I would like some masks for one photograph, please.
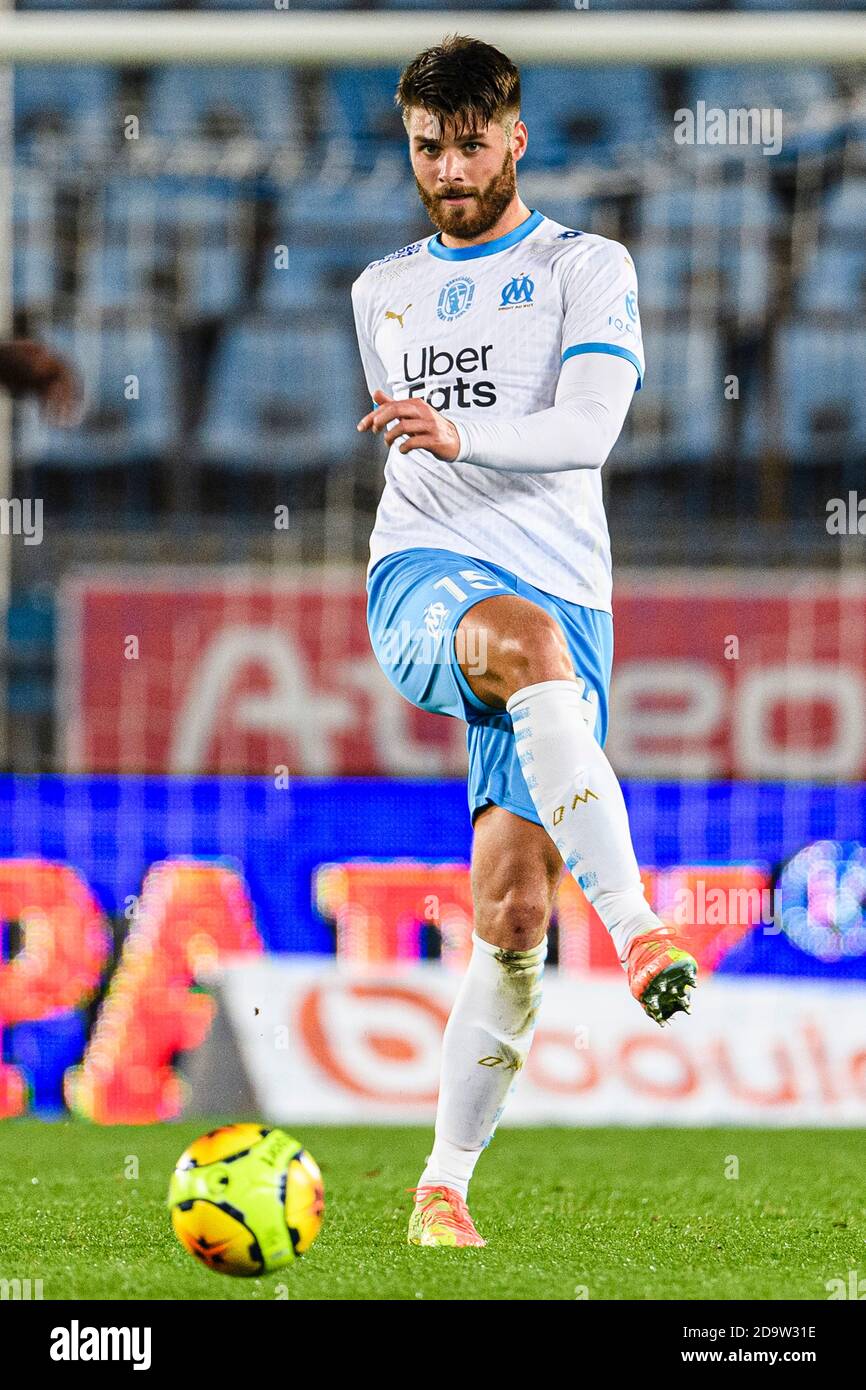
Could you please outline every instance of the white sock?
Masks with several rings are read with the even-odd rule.
[[[519,759],[526,783],[542,824],[553,839],[567,867],[609,931],[621,962],[624,966],[632,938],[659,921],[646,901],[630,834],[626,808],[619,783],[605,755],[593,735],[597,707],[584,696],[584,681],[551,680],[525,687],[512,695],[505,705],[512,718]]]
[[[547,950],[546,937],[537,947],[523,951],[502,951],[473,934],[473,951],[444,1033],[439,1094],[434,1144],[418,1186],[438,1183],[457,1189],[464,1198],[477,1160],[491,1140],[509,1094],[529,1052],[541,998],[542,977]]]

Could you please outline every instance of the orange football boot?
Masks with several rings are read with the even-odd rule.
[[[628,981],[631,992],[642,1006],[649,1017],[662,1026],[677,1011],[691,1012],[689,995],[697,983],[697,962],[679,940],[673,927],[661,924],[635,937],[630,944],[627,960]]]
[[[487,1244],[476,1230],[463,1197],[454,1189],[445,1185],[432,1184],[408,1190],[415,1194],[415,1206],[409,1223],[408,1240],[409,1245],[463,1247],[474,1246],[481,1247]]]

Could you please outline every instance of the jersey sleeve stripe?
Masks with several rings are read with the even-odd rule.
[[[643,373],[640,362],[636,355],[629,350],[616,344],[595,342],[575,345],[568,348],[562,353],[562,363],[572,357],[586,353],[601,353],[621,357],[631,363],[635,368],[638,374],[637,390],[641,389]]]

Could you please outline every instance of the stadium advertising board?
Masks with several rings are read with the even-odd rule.
[[[660,1030],[636,1008],[621,978],[604,974],[571,979],[561,973],[547,980],[534,1042],[503,1124],[657,1123],[678,1124],[770,1123],[792,1125],[863,1125],[866,1120],[866,988],[862,985],[832,986],[803,981],[738,980],[716,976],[702,984],[700,1005],[688,1021]],[[216,988],[224,1023],[218,1036],[219,1066],[209,1066],[205,1048],[191,1063],[192,1105],[201,1113],[220,1113],[244,1103],[284,1123],[409,1123],[433,1120],[442,1034],[460,978],[429,964],[388,972],[356,972],[271,958],[228,966]]]
[[[464,786],[456,782],[296,780],[280,786],[265,778],[32,777],[0,777],[0,1032],[0,1115],[58,1111],[65,1106],[101,1122],[147,1122],[181,1114],[186,1094],[182,1071],[207,1056],[226,1009],[197,981],[230,957],[305,960],[317,972],[341,968],[393,980],[427,962],[431,1013],[462,975],[470,940],[469,827]],[[730,1106],[733,1083],[769,1087],[773,1076],[821,1087],[823,1111],[798,1091],[777,1113],[825,1115],[829,1122],[847,1123],[865,1052],[848,1020],[866,992],[866,928],[864,918],[866,788],[800,785],[632,783],[625,786],[648,898],[687,935],[705,976],[700,999],[728,996],[731,1007],[705,1015],[716,1029],[694,1066],[714,1065],[722,1088],[711,1103]],[[556,1030],[611,1013],[606,1050],[638,1025],[646,1023],[630,999],[606,933],[571,879],[565,878],[559,892],[548,975]],[[775,1033],[764,1036],[767,1017],[799,1039],[795,1051]],[[611,1000],[590,1017],[583,1001],[604,1000]],[[611,1101],[606,1082],[598,1112]]]
[[[287,775],[458,776],[465,762],[463,725],[416,710],[396,695],[375,664],[366,632],[363,574],[360,570],[292,573],[248,570],[120,570],[97,570],[67,579],[61,602],[61,694],[58,711],[65,766],[72,771],[263,773],[285,767]],[[615,593],[616,649],[608,752],[623,776],[655,777],[855,780],[866,776],[866,584],[810,575],[726,574],[722,576],[622,572]]]

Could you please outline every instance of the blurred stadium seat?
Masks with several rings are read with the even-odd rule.
[[[772,271],[770,237],[779,213],[767,188],[749,185],[703,187],[696,183],[648,194],[641,204],[641,235],[633,249],[640,275],[642,307],[682,317],[701,309],[710,318],[718,314],[756,320],[766,311]]]
[[[622,463],[684,463],[707,462],[718,452],[721,445],[722,361],[718,336],[714,330],[690,326],[682,330],[654,328],[651,324],[643,324],[647,369],[644,388],[636,394],[630,413],[633,434],[620,451]]]
[[[707,8],[706,0],[666,0],[664,10],[699,10]],[[662,7],[654,0],[629,0],[628,9],[636,11],[656,10]],[[608,11],[622,10],[624,7],[619,0],[591,0],[591,8]],[[578,8],[572,0],[556,0],[556,8],[571,10]]]
[[[820,9],[839,10],[859,10],[864,8],[863,0],[828,0],[824,0],[824,4],[819,4],[814,0],[737,0],[735,8],[743,10],[770,11],[797,11],[804,10],[815,11]]]
[[[593,160],[607,160],[623,153],[626,146],[639,146],[651,150],[663,126],[657,75],[652,69],[633,67],[610,68],[591,67],[576,73],[571,69],[525,67],[521,75],[522,103],[530,121],[530,137],[525,158],[527,167],[559,168]]]
[[[833,99],[836,89],[831,74],[826,68],[780,65],[774,66],[752,65],[717,67],[701,67],[690,70],[686,85],[686,105],[694,107],[700,100],[708,108],[733,109],[780,108],[786,121],[802,119],[810,109]],[[719,151],[725,147],[708,145],[707,149]]]
[[[323,133],[326,141],[341,140],[350,152],[351,161],[356,170],[368,170],[373,167],[379,153],[403,153],[406,137],[401,116],[394,102],[394,93],[400,69],[358,69],[344,68],[328,73],[324,76],[321,109]]]
[[[182,319],[209,318],[242,309],[251,259],[252,213],[249,203],[234,186],[210,186],[201,180],[116,178],[109,180],[86,210],[90,234],[84,241],[81,257],[81,294],[89,306],[103,310],[158,301],[164,312],[168,305]]]
[[[33,310],[49,303],[55,290],[56,253],[55,230],[54,185],[47,174],[22,166],[16,173],[13,190],[13,297],[15,304]]]
[[[866,306],[866,247],[856,248],[833,246],[818,244],[798,284],[798,306],[801,310],[846,317],[861,317]]]
[[[850,455],[861,456],[866,450],[866,402],[862,385],[866,377],[866,342],[861,331],[824,328],[818,333],[811,324],[793,322],[780,328],[777,339],[777,390],[783,403],[781,445],[795,463],[835,460]]]
[[[338,306],[341,298],[346,292],[348,278],[353,276],[354,265],[342,266],[335,263],[331,248],[324,246],[293,245],[286,253],[288,263],[284,266],[277,264],[277,257],[272,248],[266,249],[259,291],[259,304],[263,310],[275,313]]]
[[[818,211],[815,240],[797,283],[797,307],[803,311],[837,315],[843,319],[862,315],[866,290],[866,248],[863,241],[863,221],[866,204],[866,178],[848,178],[826,196]]]
[[[518,10],[548,8],[543,4],[527,5],[526,0],[477,0],[473,8],[480,10]],[[399,10],[431,10],[429,0],[383,0],[381,8]],[[445,0],[437,8],[447,12],[451,10],[465,11],[465,0]]]
[[[75,67],[66,70],[59,81],[57,67],[32,65],[15,69],[14,97],[15,139],[22,153],[31,152],[38,142],[49,137],[80,149],[106,140],[111,130],[120,83],[117,71],[105,66]]]
[[[211,369],[198,445],[204,460],[231,468],[255,467],[286,472],[346,461],[350,446],[344,421],[361,413],[356,381],[356,364],[346,335],[324,323],[313,328],[301,318],[282,321],[252,318],[230,331],[223,339]]]
[[[82,11],[123,9],[127,7],[119,0],[18,0],[16,8],[24,10],[78,10]],[[136,0],[136,8],[144,10],[173,8],[173,0]]]
[[[295,73],[289,68],[212,67],[208,69],[173,66],[158,70],[150,90],[150,111],[153,133],[162,138],[199,138],[222,142],[235,137],[255,138],[273,144],[290,139],[298,118],[298,104]]]
[[[199,0],[198,7],[205,10],[223,10],[227,11],[246,10],[262,10],[261,0]],[[291,8],[306,10],[353,9],[358,8],[354,0],[292,0]]]
[[[44,584],[21,591],[10,603],[6,615],[6,636],[8,667],[7,697],[11,714],[18,718],[43,717],[51,715],[53,695],[51,681],[55,635],[55,615],[52,591]]]

